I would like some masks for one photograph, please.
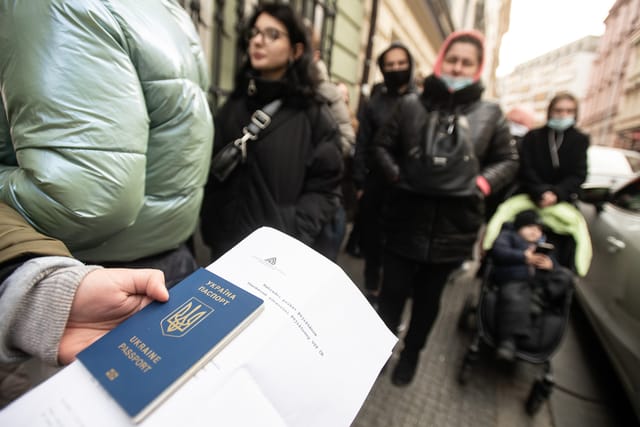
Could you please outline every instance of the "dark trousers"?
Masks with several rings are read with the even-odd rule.
[[[425,345],[431,329],[438,315],[440,304],[441,295],[450,274],[458,267],[460,263],[422,263],[403,257],[391,252],[387,251],[384,254],[384,275],[379,302],[379,314],[387,326],[393,333],[397,333],[406,301],[409,297],[413,298],[409,328],[404,339],[404,352],[417,354]]]
[[[382,209],[385,201],[386,187],[384,183],[378,178],[371,176],[366,181],[363,195],[359,202],[357,220],[358,223],[353,227],[358,227],[358,231],[360,236],[360,246],[364,259],[364,271],[365,289],[369,291],[377,291],[380,286],[380,280],[383,267],[383,243],[382,220]]]
[[[186,244],[181,244],[178,248],[159,254],[132,261],[114,262],[85,262],[88,263],[101,265],[108,268],[150,268],[162,270],[165,276],[165,282],[168,289],[186,277],[198,268],[198,266],[191,252],[188,248]]]
[[[509,340],[507,339],[515,340],[519,337],[527,335],[531,325],[531,284],[526,281],[512,281],[500,285],[498,297],[498,303],[496,316],[498,337],[498,341]]]

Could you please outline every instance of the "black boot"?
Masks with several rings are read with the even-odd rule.
[[[418,365],[419,353],[413,352],[403,351],[400,356],[400,358],[392,374],[392,383],[397,386],[405,386],[411,383],[415,375]]]

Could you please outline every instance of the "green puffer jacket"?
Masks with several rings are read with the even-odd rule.
[[[192,22],[177,2],[169,0],[44,0],[33,1],[0,0],[0,199],[22,214],[38,231],[63,241],[77,258],[94,261],[127,261],[159,253],[176,247],[188,238],[196,226],[211,155],[213,127],[205,91],[208,79],[204,54]]]

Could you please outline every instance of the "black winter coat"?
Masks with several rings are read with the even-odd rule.
[[[260,226],[271,226],[311,245],[323,226],[332,219],[340,203],[340,184],[343,164],[338,130],[327,105],[310,99],[302,100],[288,97],[273,118],[268,128],[261,132],[257,140],[247,142],[248,153],[246,163],[240,165],[224,183],[219,182],[211,175],[205,190],[205,196],[201,213],[201,224],[203,239],[212,250],[212,256],[216,258]],[[241,136],[243,127],[247,125],[256,106],[256,100],[246,96],[237,96],[229,99],[215,117],[214,155],[225,145]],[[272,99],[263,99],[258,103],[262,105]]]
[[[422,262],[460,262],[470,257],[479,229],[484,219],[484,201],[479,189],[477,195],[466,197],[443,197],[427,196],[417,193],[404,178],[401,166],[409,151],[418,144],[424,144],[427,110],[455,111],[466,116],[471,130],[476,155],[480,163],[480,173],[489,183],[494,192],[512,182],[516,175],[518,167],[518,154],[502,112],[497,104],[480,100],[483,87],[478,83],[451,94],[440,79],[432,75],[426,78],[423,95],[403,97],[392,118],[381,131],[374,144],[376,160],[392,185],[384,215],[385,248],[399,255]]]
[[[394,42],[378,55],[377,64],[383,74],[383,60],[386,53],[393,49],[401,48],[406,52],[409,63],[409,73],[410,77],[406,89],[400,92],[397,88],[387,86],[386,82],[375,84],[372,89],[370,98],[359,112],[359,122],[358,133],[356,137],[356,146],[352,176],[357,189],[365,188],[365,181],[368,179],[376,185],[383,183],[383,179],[376,167],[372,152],[374,138],[392,114],[399,100],[408,94],[418,92],[413,79],[414,67],[414,60],[408,48],[400,42]]]
[[[501,284],[513,281],[526,281],[532,277],[532,272],[529,265],[526,263],[525,252],[531,244],[521,237],[518,232],[511,223],[506,223],[493,244],[490,254],[493,263],[492,278],[496,284]]]
[[[377,133],[391,116],[399,100],[410,93],[415,93],[415,89],[411,86],[408,91],[404,93],[400,93],[388,92],[383,83],[375,86],[370,99],[365,103],[364,108],[360,115],[360,119],[356,141],[356,147],[354,159],[353,179],[357,189],[363,188],[367,175],[371,173],[376,174],[376,166],[372,154],[372,147],[374,139]]]
[[[589,144],[589,136],[572,127],[563,132],[563,136],[557,135],[555,139],[562,142],[557,151],[559,163],[557,167],[553,166],[549,142],[549,132],[555,132],[546,126],[531,130],[525,135],[520,148],[520,158],[521,164],[520,179],[523,190],[527,193],[534,202],[538,202],[544,192],[551,191],[557,195],[559,201],[570,201],[579,193],[581,184],[585,181],[587,174],[587,151]]]

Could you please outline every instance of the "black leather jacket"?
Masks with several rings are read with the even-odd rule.
[[[513,181],[518,169],[518,154],[502,112],[497,104],[480,99],[483,87],[478,83],[451,94],[439,79],[433,75],[426,78],[424,94],[404,97],[399,104],[392,118],[380,132],[374,143],[374,154],[377,162],[392,186],[384,212],[386,240],[386,249],[403,256],[424,262],[457,262],[469,257],[479,229],[484,219],[484,200],[481,192],[469,197],[427,196],[417,193],[404,178],[402,169],[403,157],[425,137],[426,111],[437,109],[457,112],[466,116],[469,123],[477,157],[480,163],[480,173],[490,184],[492,191],[497,191]]]

